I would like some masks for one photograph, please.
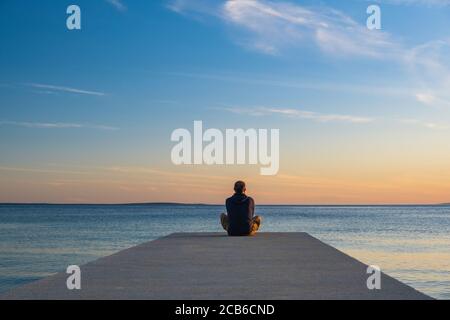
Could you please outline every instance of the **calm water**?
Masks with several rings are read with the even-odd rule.
[[[186,206],[164,205],[126,206],[48,205],[0,205],[0,292],[21,284],[38,279],[65,269],[70,263],[79,265],[120,250],[173,232],[190,231],[221,231],[218,222],[218,215],[224,208],[220,206]],[[368,264],[378,265],[386,272],[419,290],[437,298],[450,299],[450,207],[407,207],[403,206],[383,207],[316,207],[294,206],[259,206],[256,211],[264,217],[262,231],[305,231]]]

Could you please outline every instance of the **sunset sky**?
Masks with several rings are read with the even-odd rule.
[[[244,179],[257,204],[409,204],[450,202],[450,0],[345,1],[189,0],[162,1],[96,0],[55,1],[1,0],[0,6],[0,202],[102,203],[159,202],[223,203],[236,179]],[[280,129],[280,170],[277,176],[260,176],[260,166],[175,166],[171,161],[171,132],[179,127],[193,130],[193,120],[202,120],[205,128],[273,128]],[[82,30],[69,31],[66,27],[66,8],[71,4],[80,5],[82,17]],[[367,7],[374,2],[382,8],[382,30],[366,29]]]

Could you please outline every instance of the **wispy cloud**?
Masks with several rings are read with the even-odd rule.
[[[261,0],[245,0],[243,1],[227,1],[224,6],[224,19],[242,27],[254,34],[253,47],[269,53],[277,53],[280,48],[306,42],[312,42],[324,51],[335,54],[374,56],[378,56],[395,46],[384,32],[370,32],[366,27],[356,23],[353,19],[341,12],[328,7],[308,8],[300,5],[287,2],[276,2]]]
[[[169,8],[178,13],[186,13],[207,14],[218,18],[228,25],[240,28],[244,33],[238,41],[239,44],[267,54],[278,54],[284,49],[296,46],[314,44],[324,52],[340,55],[351,55],[377,57],[396,54],[398,47],[389,34],[381,31],[374,32],[369,30],[363,25],[357,23],[349,16],[337,10],[326,6],[314,7],[307,7],[295,3],[264,0],[228,0],[215,6],[207,5],[205,0],[196,0],[190,1],[176,0],[171,2]]]
[[[424,121],[416,119],[401,119],[400,122],[406,124],[410,125],[414,125],[430,129],[439,130],[446,130],[450,129],[450,126],[445,124],[438,123],[426,121]]]
[[[104,0],[118,10],[121,11],[126,11],[127,9],[126,5],[120,0]]]
[[[249,116],[259,117],[260,116],[279,115],[295,119],[305,119],[314,121],[327,123],[330,122],[339,122],[357,124],[365,124],[374,122],[380,120],[370,117],[340,114],[327,114],[290,108],[260,107],[251,107],[247,108],[243,107],[222,107],[214,109],[237,114],[243,114]],[[385,118],[381,120],[387,122],[392,121],[406,125],[412,125],[435,130],[446,130],[450,129],[450,126],[446,124],[416,119],[393,119]]]
[[[418,101],[422,103],[427,105],[431,105],[435,102],[436,98],[434,95],[427,93],[417,93],[415,96],[417,100]]]
[[[91,95],[96,96],[103,96],[107,95],[103,92],[96,91],[92,91],[81,89],[70,87],[53,85],[36,83],[29,83],[25,85],[27,85],[33,88],[38,89],[43,89],[47,91],[48,92],[63,92],[75,94]]]
[[[233,32],[239,44],[266,54],[277,55],[299,47],[314,47],[320,51],[333,57],[363,57],[371,59],[384,59],[405,68],[405,77],[409,77],[408,88],[396,90],[395,94],[400,92],[416,98],[418,102],[427,105],[446,106],[450,100],[450,40],[435,40],[419,45],[407,46],[399,39],[394,39],[389,33],[378,30],[368,30],[364,24],[358,23],[345,13],[324,5],[313,7],[308,7],[297,2],[262,0],[234,0],[220,1],[198,0],[172,0],[168,8],[180,14],[209,16],[223,22],[225,26],[234,28]],[[392,0],[392,3],[402,4],[441,5],[450,4],[450,0]],[[329,90],[334,90],[343,86],[336,84]],[[360,86],[356,85],[350,90],[360,90]],[[391,88],[384,88],[385,92],[392,92]],[[415,88],[410,88],[413,81]]]
[[[434,93],[417,93],[415,96],[417,101],[427,106],[434,107],[450,107],[450,101],[443,98],[439,96]]]
[[[89,124],[74,123],[54,122],[32,122],[10,121],[0,121],[0,126],[4,126],[6,125],[11,126],[15,126],[31,128],[46,129],[73,129],[86,128],[90,129],[109,130],[117,130],[119,128],[105,125]]]
[[[365,0],[368,1],[373,2],[390,4],[399,5],[418,5],[430,7],[441,6],[446,6],[450,5],[450,0],[374,0],[376,1],[370,0]]]
[[[284,108],[266,107],[244,108],[239,108],[233,107],[231,108],[219,108],[219,109],[233,113],[240,114],[244,114],[252,116],[280,115],[290,117],[290,118],[307,119],[316,121],[321,122],[338,122],[359,123],[359,124],[372,122],[375,120],[373,118],[350,115],[334,114],[326,114],[296,109]]]
[[[411,75],[419,84],[421,89],[415,92],[415,96],[418,101],[428,106],[443,107],[450,107],[450,101],[450,40],[435,40],[417,46],[408,51],[405,57],[406,64]]]
[[[421,87],[413,88],[407,88],[393,85],[389,86],[356,84],[352,83],[348,83],[303,81],[299,81],[295,79],[276,79],[260,74],[256,75],[246,75],[241,73],[233,74],[229,73],[225,74],[190,73],[176,72],[168,72],[167,75],[181,77],[218,81],[234,82],[238,83],[255,85],[302,89],[323,91],[346,92],[362,94],[377,95],[410,96],[412,91],[420,91]]]

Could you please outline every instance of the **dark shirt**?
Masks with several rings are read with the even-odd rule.
[[[252,227],[252,221],[254,213],[254,206],[255,208],[254,200],[244,194],[239,194],[235,193],[234,195],[226,200],[226,206],[228,217],[228,234],[231,236],[245,236],[250,234]]]

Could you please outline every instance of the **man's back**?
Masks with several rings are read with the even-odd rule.
[[[229,235],[236,236],[240,236],[249,235],[252,230],[252,221],[254,213],[254,202],[252,198],[247,196],[242,193],[235,193],[234,195],[226,200],[226,209],[227,209],[229,225],[227,230]]]

